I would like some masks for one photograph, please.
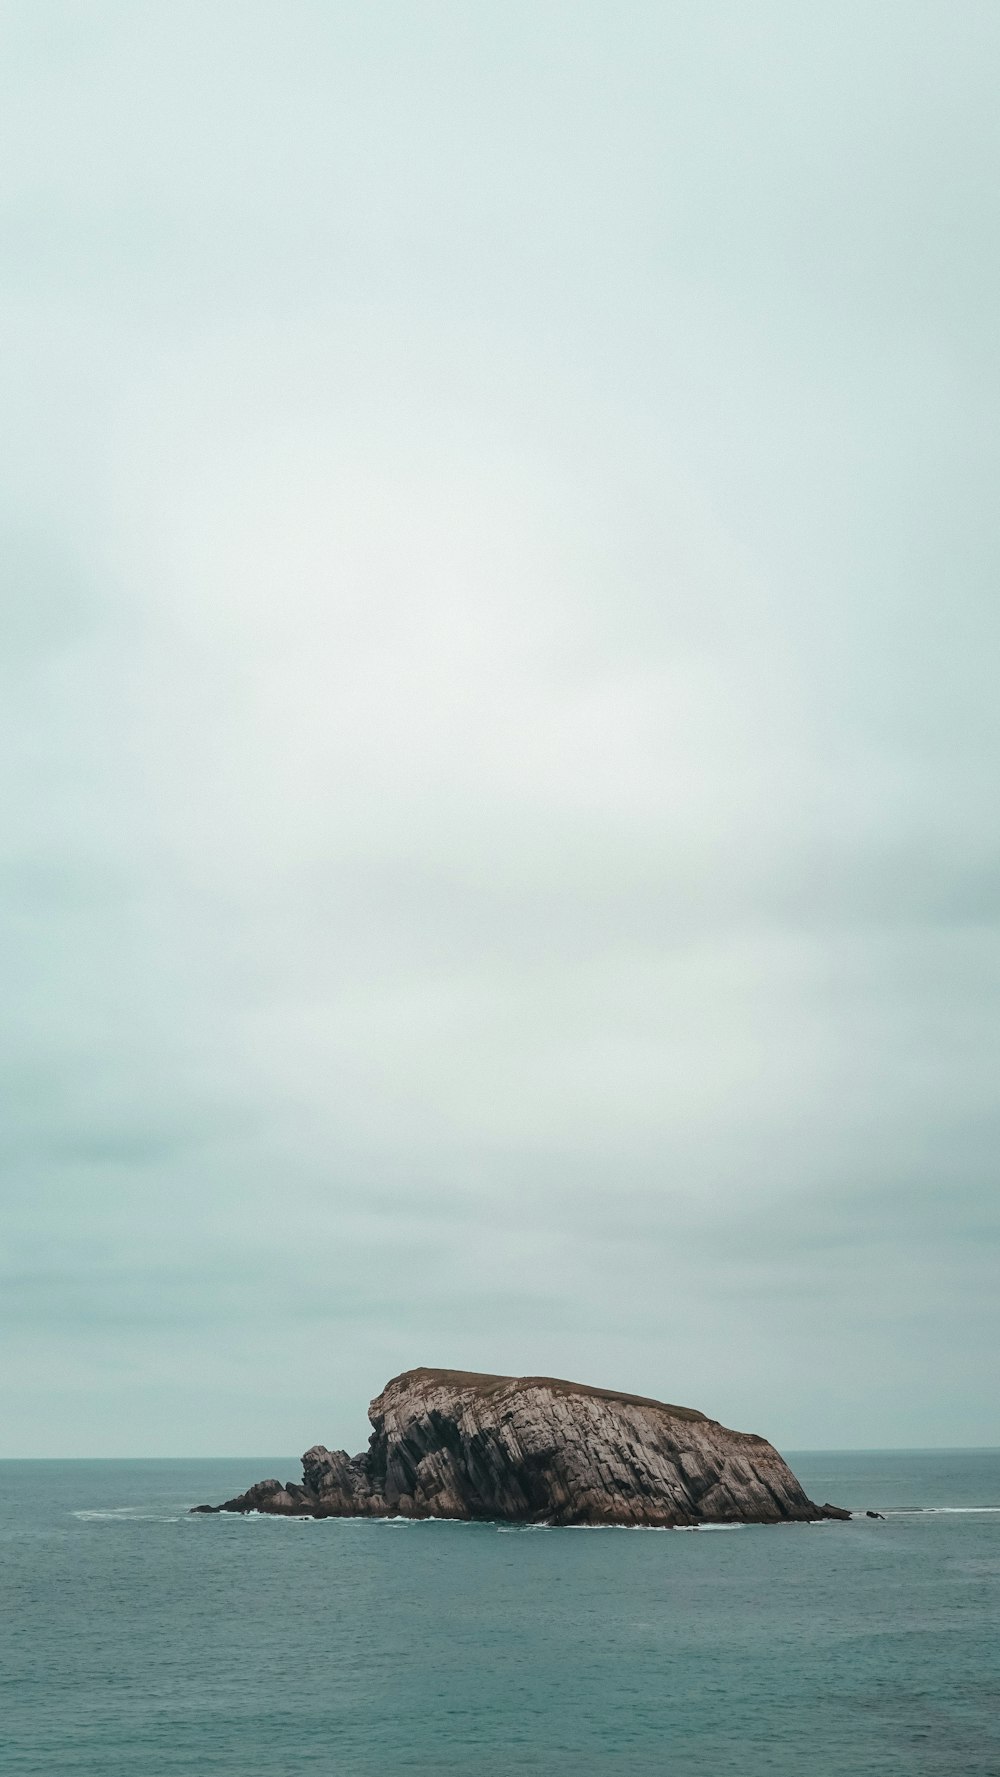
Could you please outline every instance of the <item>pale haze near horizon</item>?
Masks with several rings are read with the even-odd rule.
[[[1000,12],[988,5],[451,4],[43,4],[1,8],[3,760],[3,1455],[24,1456],[294,1452],[317,1440],[360,1448],[368,1399],[392,1373],[421,1363],[562,1376],[682,1401],[789,1448],[1000,1443],[997,1397],[998,768],[997,439]]]

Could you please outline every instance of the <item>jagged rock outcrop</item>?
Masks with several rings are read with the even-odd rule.
[[[303,1484],[263,1481],[220,1506],[195,1510],[315,1516],[407,1516],[578,1525],[692,1526],[712,1522],[775,1522],[851,1516],[844,1510],[811,1502],[775,1448],[759,1436],[731,1431],[697,1411],[640,1397],[539,1377],[517,1378],[418,1368],[393,1379],[369,1407],[373,1432],[367,1452],[355,1457],[317,1445],[303,1456]]]

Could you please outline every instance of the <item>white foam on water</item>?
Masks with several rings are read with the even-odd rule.
[[[936,1515],[996,1514],[1000,1513],[1000,1506],[982,1506],[978,1507],[966,1506],[943,1506],[924,1508],[927,1512]]]
[[[120,1507],[109,1509],[79,1509],[72,1511],[70,1515],[81,1521],[95,1521],[102,1520],[122,1522],[180,1522],[179,1515],[143,1512],[133,1507]]]
[[[391,1526],[418,1526],[440,1524],[462,1525],[468,1528],[474,1528],[489,1520],[476,1520],[450,1517],[442,1515],[422,1517],[407,1516],[400,1514],[388,1516],[384,1515],[374,1516],[363,1514],[355,1517],[351,1521],[373,1523]]]
[[[934,1507],[887,1508],[883,1515],[888,1519],[903,1516],[951,1515],[993,1515],[1000,1514],[1000,1506],[938,1506]]]
[[[652,1534],[673,1534],[678,1531],[693,1531],[709,1529],[730,1529],[743,1528],[743,1524],[720,1525],[657,1525],[618,1523],[606,1523],[604,1524],[580,1524],[554,1527],[550,1526],[534,1526],[530,1528],[557,1528],[569,1530],[593,1532],[622,1532]]]
[[[267,1513],[254,1510],[247,1512],[225,1512],[210,1514],[204,1516],[229,1516],[262,1522],[284,1523],[289,1524],[318,1522],[319,1520],[309,1514],[293,1514]]]
[[[459,1525],[471,1529],[491,1524],[498,1534],[518,1534],[567,1530],[595,1533],[615,1532],[672,1533],[680,1531],[697,1532],[727,1532],[754,1527],[743,1521],[722,1523],[716,1522],[672,1526],[622,1523],[556,1525],[546,1522],[523,1524],[508,1524],[490,1520],[476,1520],[434,1516],[420,1517],[358,1514],[321,1516],[261,1512],[254,1510],[247,1512],[217,1512],[203,1516],[224,1516],[263,1522],[299,1524],[324,1522],[379,1525],[391,1528],[439,1524]],[[912,1508],[886,1514],[890,1516],[917,1515],[924,1511],[1000,1511],[1000,1507],[990,1508]],[[118,1512],[77,1512],[77,1517],[113,1517],[128,1514],[134,1517],[153,1517],[153,1514],[137,1514],[130,1508],[120,1508]],[[829,1526],[834,1520],[823,1519],[804,1521],[813,1526]],[[172,1516],[161,1521],[177,1522]]]

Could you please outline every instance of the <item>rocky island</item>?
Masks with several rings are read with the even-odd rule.
[[[773,1523],[850,1517],[848,1510],[812,1502],[776,1450],[762,1437],[730,1430],[698,1411],[642,1397],[543,1377],[514,1377],[418,1367],[391,1380],[369,1406],[373,1430],[367,1451],[355,1457],[317,1445],[304,1454],[302,1484],[268,1479],[218,1506],[198,1506],[195,1512],[266,1513],[308,1517],[394,1516],[576,1525],[682,1527],[731,1522]]]

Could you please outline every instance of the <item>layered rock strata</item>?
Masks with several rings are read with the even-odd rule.
[[[418,1368],[393,1379],[370,1405],[372,1434],[367,1452],[355,1457],[317,1445],[304,1454],[302,1484],[265,1480],[220,1506],[196,1510],[310,1516],[394,1516],[576,1525],[695,1526],[701,1523],[806,1521],[851,1514],[810,1500],[776,1450],[760,1436],[732,1431],[694,1410],[548,1378],[521,1378]]]

